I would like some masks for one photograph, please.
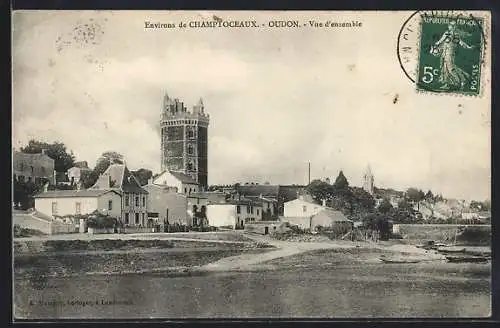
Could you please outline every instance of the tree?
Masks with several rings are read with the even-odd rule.
[[[20,209],[28,209],[34,207],[34,201],[33,196],[41,191],[42,186],[36,184],[32,182],[28,182],[14,181],[13,192],[13,198],[15,205],[20,204]]]
[[[393,210],[393,207],[391,203],[386,199],[384,199],[380,204],[378,207],[378,211],[383,214],[387,215],[388,214]]]
[[[333,190],[332,186],[325,182],[317,179],[312,181],[311,182],[306,188],[306,191],[311,195],[316,202],[320,203],[324,200],[328,200],[332,198]]]
[[[58,142],[48,143],[35,140],[31,139],[26,147],[21,147],[20,151],[24,153],[28,153],[32,154],[37,153],[41,153],[44,148],[47,155],[53,159],[54,159],[55,171],[60,172],[65,172],[73,166],[75,161],[75,157],[72,151],[68,152],[68,151],[64,143]]]
[[[406,192],[406,197],[408,201],[413,202],[418,202],[421,200],[419,190],[415,188],[408,188]]]
[[[113,151],[106,151],[101,155],[97,161],[93,171],[92,171],[82,179],[83,188],[89,188],[93,186],[97,181],[100,175],[106,171],[108,167],[112,164],[123,164],[124,162],[123,155]]]
[[[426,192],[424,199],[425,197],[425,200],[432,201],[434,201],[434,196],[431,190],[428,190],[427,194]]]
[[[97,161],[94,171],[100,175],[101,174],[105,172],[108,167],[112,164],[123,164],[124,160],[123,155],[120,154],[114,151],[106,151],[101,155]]]
[[[136,177],[139,182],[141,186],[147,185],[149,181],[149,179],[151,179],[153,175],[153,172],[150,170],[142,168],[140,168],[140,169],[136,171],[132,171],[131,173]]]
[[[335,181],[333,185],[336,189],[344,189],[348,187],[349,185],[347,178],[344,175],[342,170],[341,170]]]

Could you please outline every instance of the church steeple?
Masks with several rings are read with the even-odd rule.
[[[368,164],[364,174],[363,177],[363,188],[364,190],[372,195],[373,195],[374,191],[374,176],[373,176],[370,164]]]

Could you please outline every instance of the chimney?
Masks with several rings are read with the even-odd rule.
[[[326,200],[324,199],[322,199],[322,206],[325,207],[326,207]]]
[[[308,166],[308,185],[310,184],[311,180],[311,164],[309,161]]]

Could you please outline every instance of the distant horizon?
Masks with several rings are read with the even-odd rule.
[[[426,193],[430,190],[435,195],[433,196],[440,195],[446,199],[451,199],[471,201],[491,201],[490,197],[482,199],[478,198],[470,199],[454,197],[450,197],[436,190],[422,188],[418,186],[409,186],[401,188],[397,188],[385,185],[377,185],[376,175],[374,174],[374,188],[378,189],[391,190],[398,192],[405,192],[410,188],[415,188]],[[208,187],[215,186],[233,186],[237,183],[241,185],[252,185],[289,186],[300,186],[307,187],[307,181],[303,183],[274,183],[271,181],[263,180],[265,181],[239,181],[228,183],[217,183],[209,184]],[[333,184],[338,174],[344,170],[340,170],[334,177],[316,177],[311,176],[311,182],[319,180],[323,181],[327,178],[329,178],[331,184]],[[147,167],[131,168],[125,160],[124,163],[130,171],[136,171],[140,169],[146,169],[151,171],[154,176],[164,171],[154,171]],[[89,168],[94,169],[95,165],[91,165],[89,161],[82,159],[75,158],[75,163],[80,162],[86,162],[89,164]],[[346,176],[350,186],[353,187],[362,188],[362,184],[352,184],[348,176]],[[20,148],[13,147],[12,151],[21,151]],[[56,140],[48,143],[60,142],[64,144],[64,142]],[[71,149],[67,149],[68,153],[72,151]],[[24,145],[20,147],[27,146]]]

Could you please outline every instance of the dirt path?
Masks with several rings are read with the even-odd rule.
[[[443,258],[439,255],[436,255],[411,245],[391,245],[387,246],[373,243],[357,243],[342,241],[320,242],[291,242],[274,240],[270,238],[262,236],[250,234],[246,236],[257,242],[262,242],[270,244],[276,247],[277,249],[263,254],[245,254],[224,258],[215,262],[202,266],[201,269],[209,271],[226,271],[247,269],[258,264],[275,259],[291,256],[310,251],[326,249],[351,249],[359,247],[369,247],[375,249],[390,251],[396,254],[408,256],[409,255],[413,258],[419,258],[427,260],[435,260]]]

